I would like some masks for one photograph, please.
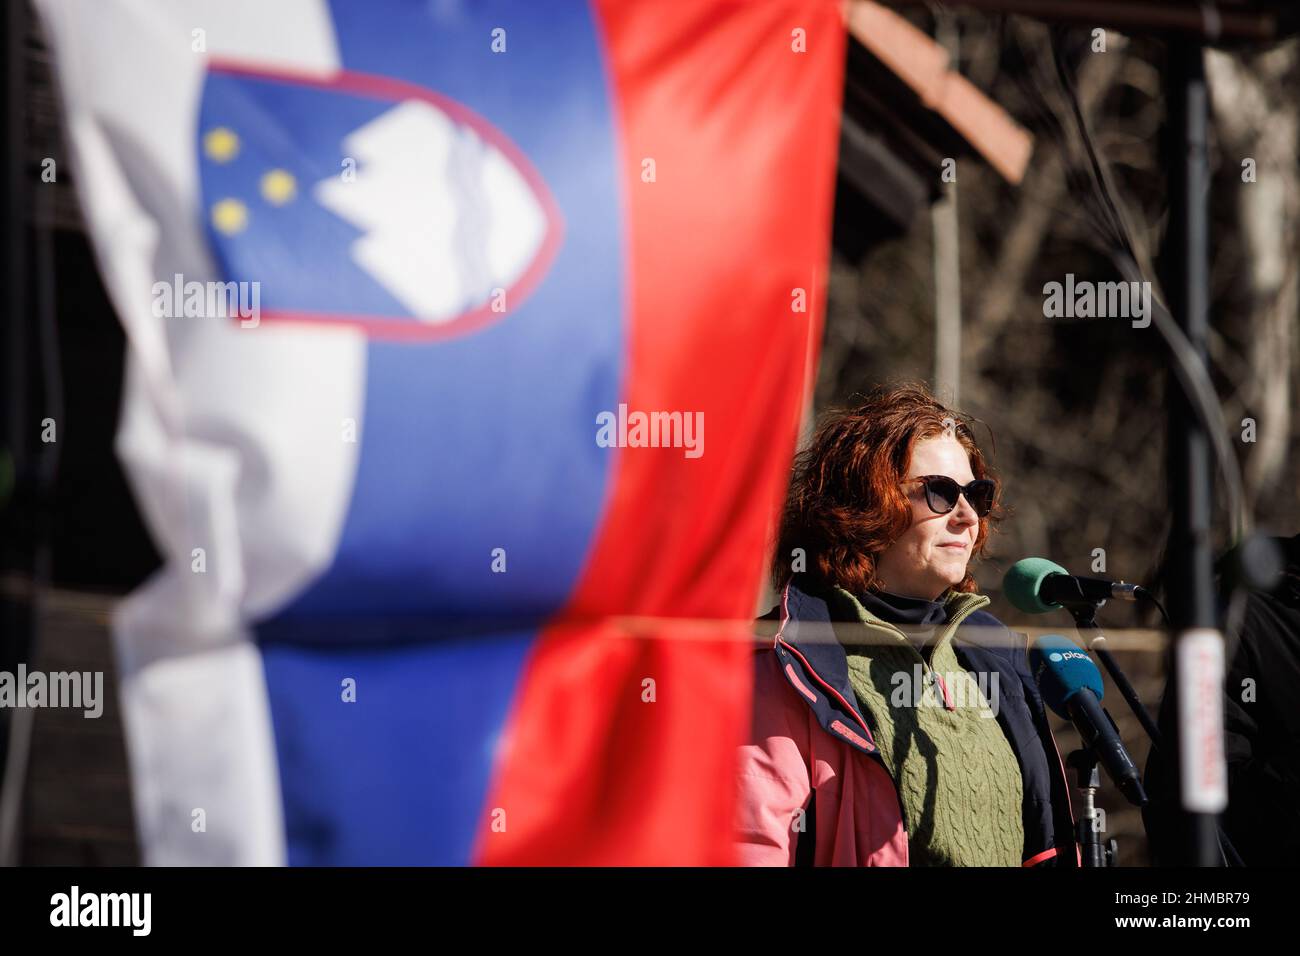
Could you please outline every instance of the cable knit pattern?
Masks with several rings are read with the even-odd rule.
[[[961,618],[990,602],[984,596],[948,592],[949,622],[936,641],[928,663],[898,629],[865,610],[853,595],[839,590],[831,598],[845,620],[835,623],[836,635],[846,647],[850,683],[872,729],[883,760],[897,786],[907,831],[912,866],[1021,866],[1023,858],[1022,779],[1018,762],[975,678],[962,668],[951,642]],[[944,679],[956,709],[947,710],[935,674]],[[988,683],[986,688],[992,698],[995,685]]]

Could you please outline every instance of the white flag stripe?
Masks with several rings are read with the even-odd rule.
[[[151,310],[154,281],[218,279],[204,240],[198,165],[198,109],[209,55],[285,69],[328,71],[338,67],[337,44],[324,0],[36,0],[56,58],[83,211],[107,287],[131,342],[117,449],[167,567],[125,602],[115,624],[137,815],[148,864],[281,863],[284,851],[277,769],[261,664],[246,623],[291,601],[330,561],[347,512],[359,444],[344,440],[345,419],[362,433],[366,339],[354,330],[240,325],[231,318],[156,318]],[[206,811],[206,833],[191,829],[195,809]],[[191,571],[192,554],[202,548],[204,573]],[[199,29],[207,52],[193,50]]]

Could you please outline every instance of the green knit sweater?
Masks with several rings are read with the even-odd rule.
[[[949,620],[937,630],[925,658],[897,627],[871,614],[851,593],[837,588],[827,596],[837,637],[847,649],[849,680],[872,730],[884,764],[896,783],[909,840],[909,857],[913,866],[1021,866],[1023,857],[1022,779],[1019,764],[989,705],[998,688],[990,677],[983,677],[983,687],[962,667],[952,647],[953,636],[963,618],[990,603],[987,596],[950,591],[943,595]],[[936,675],[946,684],[954,710],[947,709]]]

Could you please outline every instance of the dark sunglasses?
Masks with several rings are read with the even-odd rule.
[[[964,495],[978,516],[982,518],[991,512],[996,495],[997,486],[995,481],[988,479],[976,479],[963,486],[950,477],[939,475],[929,475],[906,480],[905,483],[923,482],[927,504],[934,513],[942,515],[951,512],[956,506],[960,496]]]

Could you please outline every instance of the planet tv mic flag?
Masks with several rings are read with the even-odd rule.
[[[752,646],[745,640],[820,338],[818,287],[828,253],[845,33],[833,2],[426,3],[415,0],[36,0],[60,80],[75,179],[99,266],[129,344],[118,452],[164,565],[116,611],[114,629],[136,814],[146,861],[155,864],[711,864],[731,861],[735,756],[749,722]]]

